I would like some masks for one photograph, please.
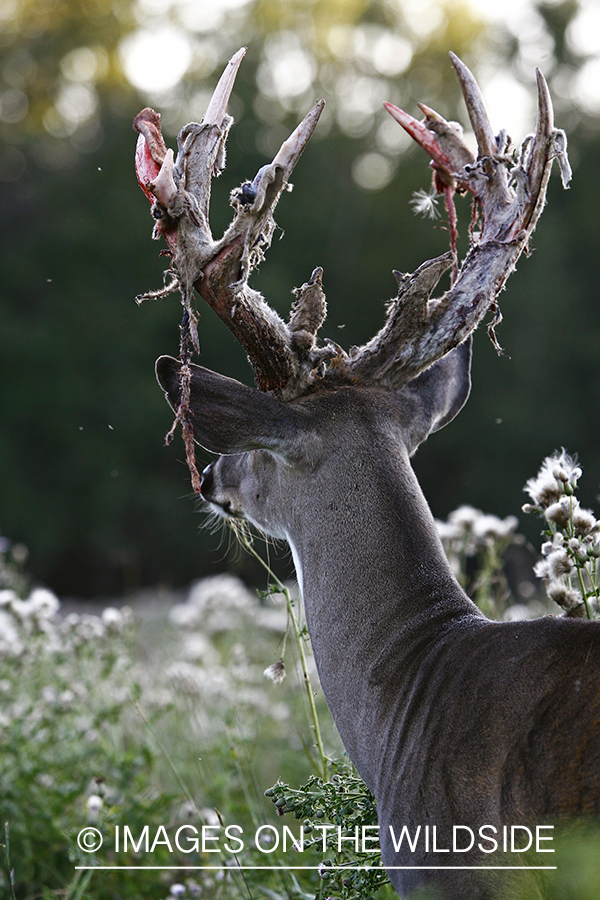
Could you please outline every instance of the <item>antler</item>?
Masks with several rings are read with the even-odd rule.
[[[343,363],[345,376],[399,388],[464,340],[478,325],[487,311],[495,306],[496,299],[526,246],[542,211],[553,158],[559,157],[564,187],[568,185],[571,175],[566,152],[566,135],[554,127],[551,100],[543,74],[537,69],[538,115],[535,134],[524,139],[517,164],[507,153],[510,140],[504,132],[494,137],[480,90],[471,72],[455,54],[450,54],[461,84],[465,101],[478,146],[477,159],[463,141],[460,126],[448,122],[428,107],[420,106],[426,117],[421,123],[391,104],[384,104],[389,112],[431,156],[435,185],[451,205],[454,191],[472,193],[481,215],[481,230],[478,240],[474,240],[450,290],[437,300],[430,300],[431,294],[442,274],[454,264],[454,254],[450,253],[425,263],[412,276],[396,273],[399,283],[398,297],[391,303],[385,326],[368,344],[355,350]]]
[[[230,195],[236,215],[220,241],[213,240],[209,224],[211,178],[223,170],[226,138],[233,120],[225,111],[245,49],[241,49],[231,59],[216,88],[202,123],[192,123],[184,127],[178,137],[178,154],[175,162],[160,134],[160,117],[152,109],[143,110],[134,121],[134,128],[140,133],[136,155],[136,169],[141,187],[154,200],[152,212],[157,221],[153,236],[165,238],[175,262],[175,285],[181,289],[188,322],[193,326],[193,312],[190,306],[193,286],[218,314],[248,353],[258,385],[263,391],[291,390],[310,379],[310,373],[333,354],[329,348],[316,349],[315,333],[325,319],[325,302],[320,286],[320,270],[315,270],[307,287],[300,290],[290,321],[286,324],[247,283],[251,270],[263,259],[265,250],[270,244],[275,225],[273,211],[283,191],[289,188],[289,178],[316,125],[325,103],[319,101],[282,146],[271,163],[261,168],[252,182],[246,182]]]
[[[495,309],[496,298],[528,242],[543,207],[552,160],[558,156],[565,187],[570,179],[565,133],[554,128],[552,106],[546,82],[538,69],[538,116],[535,134],[525,138],[517,161],[507,154],[510,141],[504,132],[494,136],[479,88],[469,69],[451,53],[478,145],[477,158],[463,141],[461,128],[422,104],[423,122],[388,103],[386,109],[430,155],[436,189],[445,196],[453,234],[452,252],[423,264],[413,275],[395,273],[400,290],[390,305],[385,326],[369,343],[348,353],[332,342],[318,348],[316,335],[327,314],[320,267],[314,270],[309,281],[298,290],[288,323],[284,322],[248,284],[249,275],[269,247],[274,227],[273,211],[322,112],[324,101],[319,101],[283,145],[271,163],[230,195],[235,217],[220,241],[214,241],[209,227],[210,180],[223,170],[225,142],[232,120],[225,111],[244,49],[231,59],[218,84],[203,121],[185,126],[178,136],[178,158],[166,148],[160,132],[160,117],[152,110],[142,110],[133,124],[140,133],[135,157],[139,182],[153,202],[154,237],[164,236],[174,260],[174,281],[181,291],[185,308],[182,330],[182,359],[187,364],[194,339],[195,316],[190,304],[194,287],[218,314],[247,351],[260,389],[277,392],[284,400],[308,392],[317,381],[372,383],[398,389],[462,341],[474,330],[489,308]],[[481,217],[481,228],[459,271],[455,252],[453,193],[471,192]],[[453,267],[452,287],[440,299],[429,299],[442,274]]]

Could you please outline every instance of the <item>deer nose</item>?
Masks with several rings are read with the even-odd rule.
[[[213,471],[214,465],[212,462],[203,470],[200,487],[200,492],[205,499],[210,499],[209,495],[214,482],[214,478]]]

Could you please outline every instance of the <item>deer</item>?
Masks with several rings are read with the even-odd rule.
[[[177,158],[164,144],[158,114],[146,108],[136,119],[138,180],[151,201],[155,237],[164,237],[174,260],[168,290],[176,283],[184,303],[180,357],[160,356],[155,376],[182,427],[195,490],[209,509],[225,520],[249,522],[266,535],[289,543],[321,685],[346,751],[377,801],[382,861],[398,894],[458,900],[488,900],[504,896],[500,875],[490,862],[504,863],[507,855],[490,857],[486,842],[452,845],[451,834],[496,835],[498,848],[506,829],[600,814],[600,623],[565,616],[506,622],[488,620],[460,587],[447,562],[432,514],[410,463],[420,443],[453,420],[470,396],[471,334],[489,310],[499,319],[497,297],[529,242],[542,210],[552,162],[557,158],[566,187],[570,174],[564,133],[556,128],[547,83],[537,70],[538,110],[535,132],[511,155],[507,133],[494,134],[477,81],[464,63],[451,53],[477,144],[477,154],[467,146],[460,127],[421,103],[422,121],[389,103],[385,108],[430,156],[435,189],[445,198],[451,228],[452,250],[409,273],[395,273],[399,288],[380,331],[364,345],[345,352],[336,342],[316,339],[326,314],[322,269],[316,268],[297,293],[287,323],[247,284],[251,271],[263,258],[274,229],[273,211],[317,123],[324,103],[320,100],[258,175],[232,192],[233,220],[221,239],[214,240],[209,225],[210,179],[224,167],[224,144],[232,121],[225,109],[244,50],[229,61],[201,123],[186,125],[179,134]],[[197,315],[191,303],[194,289],[219,315],[247,352],[257,384],[253,388],[190,361],[197,342]],[[477,218],[463,262],[456,255],[453,195],[471,193]],[[217,456],[200,475],[194,467],[194,442]],[[443,274],[450,271],[450,287],[439,297],[432,296]]]

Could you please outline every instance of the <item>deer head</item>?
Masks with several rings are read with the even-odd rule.
[[[208,221],[211,176],[223,166],[224,143],[231,124],[226,105],[243,50],[229,62],[201,124],[187,125],[179,135],[177,158],[164,147],[156,113],[146,109],[136,118],[138,177],[153,203],[156,236],[164,236],[174,259],[173,277],[185,305],[180,358],[160,357],[155,371],[183,429],[193,469],[193,440],[220,456],[195,482],[204,499],[223,516],[248,520],[267,533],[289,541],[303,592],[307,621],[323,688],[347,751],[378,801],[384,860],[399,891],[417,887],[423,871],[405,871],[407,848],[398,848],[394,830],[403,824],[480,825],[574,811],[593,793],[595,808],[600,808],[598,777],[600,702],[595,687],[583,692],[596,725],[581,721],[596,742],[589,769],[572,792],[538,786],[544,764],[537,753],[538,776],[532,788],[517,748],[528,743],[538,705],[551,689],[543,641],[555,656],[553,678],[560,679],[587,653],[600,667],[600,634],[582,649],[545,626],[533,638],[520,623],[502,626],[487,622],[458,586],[446,562],[433,520],[408,460],[421,441],[453,419],[469,396],[470,334],[491,308],[528,242],[542,209],[552,160],[558,157],[565,183],[569,179],[565,134],[555,129],[547,85],[538,71],[538,123],[515,157],[509,155],[506,134],[494,135],[476,81],[462,62],[452,55],[478,145],[477,156],[464,143],[460,128],[423,105],[423,122],[386,103],[388,111],[430,155],[436,188],[444,195],[452,229],[451,252],[422,264],[413,274],[396,273],[398,288],[381,331],[366,344],[347,352],[330,340],[319,346],[317,335],[327,312],[319,267],[299,290],[286,323],[248,285],[248,275],[267,249],[273,229],[273,210],[318,120],[324,102],[317,103],[271,161],[231,195],[235,218],[221,239],[213,239]],[[248,352],[258,387],[253,388],[191,363],[196,323],[191,301],[193,288],[212,306]],[[456,258],[453,193],[471,193],[480,227],[461,266]],[[437,874],[437,883],[445,898],[487,897],[486,889],[466,876]],[[564,751],[564,713],[546,732],[544,745]],[[514,711],[510,700],[527,667],[541,689],[520,692]],[[431,298],[441,276],[451,271],[451,286],[442,296]],[[428,850],[409,863],[431,864]],[[480,721],[482,737],[473,738],[473,722]],[[552,749],[549,779],[558,759]]]

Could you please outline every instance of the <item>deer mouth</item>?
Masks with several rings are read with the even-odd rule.
[[[211,512],[222,518],[235,519],[242,519],[243,517],[239,512],[234,509],[232,501],[229,497],[219,497],[214,470],[215,463],[210,463],[203,471],[201,475],[200,488],[200,496],[209,507]]]

